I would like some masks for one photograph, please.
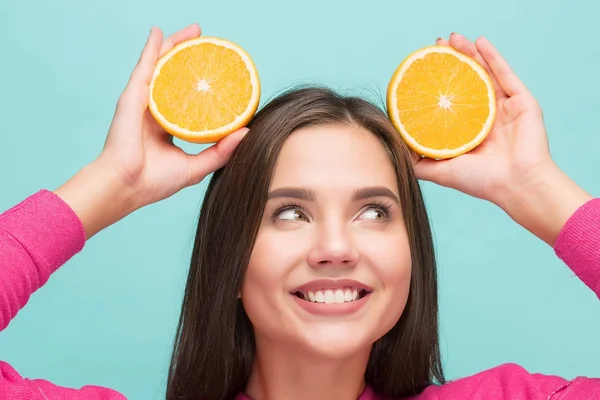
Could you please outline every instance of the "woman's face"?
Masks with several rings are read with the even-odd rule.
[[[394,326],[403,312],[409,292],[411,269],[411,258],[407,233],[402,215],[395,170],[383,146],[372,133],[352,125],[325,125],[300,129],[287,139],[279,156],[260,228],[243,284],[241,295],[246,312],[253,324],[257,342],[272,342],[290,349],[330,358],[346,357],[367,349]]]

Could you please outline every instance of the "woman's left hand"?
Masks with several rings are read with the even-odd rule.
[[[486,38],[480,38],[474,43],[460,34],[451,34],[449,40],[438,39],[437,45],[449,45],[479,62],[491,77],[496,93],[497,107],[495,124],[487,137],[475,150],[455,158],[446,160],[420,159],[415,165],[415,172],[418,178],[458,190],[475,197],[487,200],[501,207],[514,219],[549,244],[553,243],[564,223],[577,208],[591,197],[560,171],[551,158],[542,112],[539,104],[496,49]],[[551,213],[551,217],[542,213]]]

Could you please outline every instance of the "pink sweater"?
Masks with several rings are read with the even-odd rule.
[[[82,224],[74,212],[60,199],[51,192],[40,191],[13,208],[0,215],[0,330],[6,328],[10,321],[27,302],[30,296],[47,281],[52,273],[84,247],[85,239]],[[533,374],[514,364],[507,364],[439,386],[432,386],[411,400],[485,400],[516,399],[583,400],[600,399],[600,379],[578,378],[568,381],[559,377]],[[563,228],[554,246],[555,252],[573,271],[578,277],[600,297],[600,199],[594,199],[577,210]],[[46,400],[87,399],[108,400],[125,399],[123,395],[110,389],[94,386],[72,389],[57,386],[45,380],[22,378],[8,363],[0,362],[0,399],[15,400]],[[358,400],[382,400],[367,387]],[[240,394],[236,400],[249,400],[245,395]]]

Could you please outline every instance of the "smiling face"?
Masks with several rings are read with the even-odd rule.
[[[318,356],[338,358],[369,350],[372,344],[394,326],[402,314],[408,298],[411,275],[411,257],[408,237],[399,200],[400,196],[395,169],[385,149],[376,137],[365,129],[349,124],[315,126],[296,130],[285,142],[279,156],[269,190],[269,196],[241,290],[242,301],[246,312],[254,327],[257,343],[268,341]]]

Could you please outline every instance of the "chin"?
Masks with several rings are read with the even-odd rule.
[[[363,329],[365,326],[359,327],[354,324],[328,322],[320,324],[312,324],[303,331],[303,336],[298,339],[298,347],[304,349],[313,356],[332,360],[343,359],[366,353],[369,354],[373,344],[379,337]]]

